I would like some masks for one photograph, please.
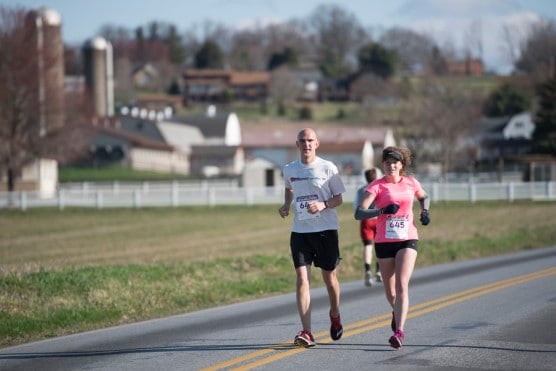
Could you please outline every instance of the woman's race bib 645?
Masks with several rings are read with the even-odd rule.
[[[407,216],[388,216],[387,219],[386,224],[385,237],[389,239],[393,239],[404,240],[408,238],[409,220]]]

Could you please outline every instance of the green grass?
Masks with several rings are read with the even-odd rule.
[[[131,322],[188,312],[234,302],[294,291],[295,277],[289,255],[289,235],[291,219],[282,220],[277,213],[278,205],[248,207],[232,206],[213,208],[201,207],[97,210],[72,208],[61,211],[54,209],[0,210],[0,346],[4,346]],[[419,229],[421,239],[418,266],[489,256],[553,245],[556,238],[556,206],[549,202],[482,202],[477,204],[459,203],[433,203],[431,210],[432,224]],[[345,204],[338,209],[341,225],[340,240],[343,259],[338,272],[341,283],[362,278],[362,250],[356,222],[350,205]],[[323,285],[319,273],[312,279],[315,286]]]
[[[0,288],[2,302],[0,314],[0,337],[3,345],[113,325],[190,311],[257,297],[271,293],[288,292],[294,282],[291,275],[285,273],[291,264],[287,257],[252,256],[244,258],[221,259],[193,264],[172,264],[132,265],[51,270],[43,270],[25,275],[15,274],[2,278]]]

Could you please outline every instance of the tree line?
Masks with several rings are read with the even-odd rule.
[[[466,42],[462,50],[455,50],[452,44],[439,45],[430,34],[399,27],[380,29],[362,25],[356,16],[341,5],[318,5],[307,18],[241,29],[235,29],[219,23],[208,21],[192,25],[180,32],[177,25],[164,22],[154,21],[132,30],[119,25],[107,24],[101,27],[98,33],[113,43],[115,59],[127,58],[134,64],[148,62],[161,62],[181,67],[204,68],[229,68],[241,71],[270,69],[281,63],[313,63],[322,71],[325,77],[342,77],[361,67],[372,67],[387,77],[395,73],[410,73],[420,66],[431,66],[436,74],[446,73],[444,62],[468,56],[481,59],[483,51],[480,29],[476,24],[471,24],[465,38]],[[509,61],[513,63],[517,71],[529,73],[540,70],[546,73],[556,48],[554,38],[556,31],[554,20],[544,20],[532,26],[528,36],[522,41],[509,36],[511,29],[500,30],[500,47],[505,49]]]

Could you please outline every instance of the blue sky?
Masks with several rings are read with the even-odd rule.
[[[95,35],[102,25],[110,24],[133,28],[146,25],[153,20],[175,24],[181,32],[207,20],[220,22],[233,27],[246,27],[258,23],[278,22],[296,18],[308,18],[319,4],[337,4],[357,17],[363,26],[375,29],[397,25],[427,33],[436,38],[440,45],[451,44],[458,51],[464,42],[464,34],[468,33],[473,24],[480,24],[483,46],[483,55],[488,68],[504,73],[509,69],[509,60],[501,41],[503,27],[511,27],[513,36],[518,38],[523,35],[528,24],[542,18],[556,19],[556,1],[552,0],[343,0],[339,1],[313,0],[204,0],[198,1],[176,0],[87,0],[0,0],[0,6],[19,6],[29,9],[45,6],[56,10],[61,14],[63,23],[62,29],[64,42],[78,44]]]

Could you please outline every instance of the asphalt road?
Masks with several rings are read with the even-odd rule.
[[[342,315],[345,333],[342,339],[334,342],[329,338],[328,301],[324,289],[313,289],[313,331],[318,345],[310,350],[292,346],[293,337],[300,327],[293,294],[284,295],[177,316],[62,337],[0,350],[0,370],[186,370],[209,369],[319,370],[448,370],[467,369],[510,370],[556,370],[556,246],[499,257],[443,265],[416,270],[410,285],[411,303],[404,347],[398,351],[390,348],[387,341],[390,335],[390,312],[381,286],[364,287],[362,281],[342,283]]]

